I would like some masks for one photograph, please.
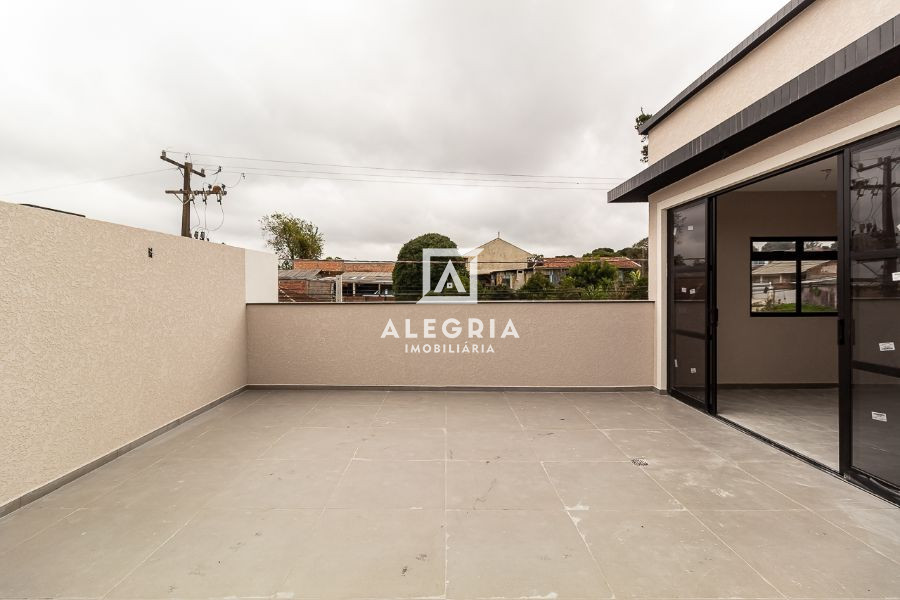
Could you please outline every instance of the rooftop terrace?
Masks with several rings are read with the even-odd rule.
[[[0,597],[179,598],[238,597],[315,598],[887,598],[900,596],[900,509],[765,445],[700,412],[657,393],[422,392],[249,390],[241,393],[0,520]]]

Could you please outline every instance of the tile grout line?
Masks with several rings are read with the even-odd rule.
[[[662,490],[684,509],[702,528],[706,530],[724,546],[742,561],[768,585],[779,594],[784,599],[789,597],[783,592],[759,571],[750,564],[748,560],[739,553],[696,515],[693,511],[683,504],[650,473],[642,468],[641,471],[648,477]],[[675,430],[684,435],[687,439],[693,440],[676,427]]]
[[[614,591],[605,572],[597,560],[588,543],[585,536],[581,532],[572,516],[566,508],[566,504],[552,480],[546,467],[543,460],[536,456],[543,472],[547,480],[559,501],[563,511],[574,528],[594,564],[607,587],[609,594],[608,598],[615,599],[616,597]],[[510,410],[512,411],[523,430],[525,430],[518,416],[509,401],[508,397],[505,397]],[[587,418],[573,402],[571,404],[582,417]],[[588,420],[588,422],[596,428],[592,421]],[[568,400],[564,393],[564,397]]]

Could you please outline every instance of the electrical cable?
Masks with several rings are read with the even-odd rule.
[[[538,179],[542,178],[610,180],[615,181],[622,181],[626,178],[618,177],[584,176],[568,175],[545,175],[510,173],[500,173],[428,169],[406,168],[397,168],[378,166],[355,165],[331,163],[323,163],[247,157],[195,153],[194,156],[232,160],[242,160],[254,162],[265,162],[281,164],[291,164],[322,167],[365,169],[369,170],[398,171],[421,173],[507,177],[518,177]],[[166,150],[177,153],[181,151]]]
[[[7,196],[47,191],[69,187],[103,182],[139,176],[167,171],[176,170],[176,167],[165,168],[139,172],[75,182],[39,188],[10,192],[0,193],[0,196]]]

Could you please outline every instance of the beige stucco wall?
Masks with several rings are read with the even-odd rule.
[[[246,381],[245,256],[240,249],[0,202],[0,454],[0,505],[70,472],[242,386]],[[153,258],[148,257],[147,247],[153,247]]]
[[[650,161],[654,162],[725,120],[832,54],[900,13],[900,0],[817,0],[750,53],[664,119],[650,131],[649,143]]]
[[[754,236],[837,236],[837,206],[834,192],[736,192],[720,196],[717,201],[717,303],[719,310],[719,325],[717,333],[717,356],[718,382],[724,384],[782,383],[787,384],[837,383],[838,351],[836,340],[836,316],[766,318],[750,316],[750,238]]]
[[[458,386],[648,386],[652,384],[652,302],[627,302],[571,303],[486,303],[475,305],[426,305],[404,304],[340,305],[248,305],[248,384]],[[463,344],[466,334],[449,340],[441,332],[441,322],[454,317],[465,324],[470,317],[483,320],[486,333],[489,319],[495,319],[497,337],[511,318],[520,338],[472,340],[480,344],[492,344],[494,354],[406,354],[403,347],[409,343]],[[436,339],[422,339],[424,318],[437,318]],[[410,319],[418,339],[404,340],[404,319]],[[389,318],[402,338],[381,337]]]
[[[655,301],[655,320],[657,324],[654,342],[654,359],[657,387],[665,387],[666,375],[666,316],[665,312],[666,250],[666,211],[673,206],[710,195],[767,173],[773,172],[900,125],[900,78],[896,78],[710,166],[650,195],[649,200],[650,251],[649,278],[650,299]]]

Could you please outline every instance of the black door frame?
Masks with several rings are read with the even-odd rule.
[[[817,155],[722,190],[713,195],[674,206],[666,210],[667,216],[667,354],[666,359],[667,393],[691,406],[703,410],[734,427],[760,440],[827,472],[838,476],[895,504],[900,505],[900,490],[890,484],[857,469],[852,464],[852,414],[851,365],[852,313],[849,228],[850,224],[850,154],[852,149],[869,145],[900,134],[900,127],[895,127],[874,135]],[[716,202],[718,196],[830,157],[837,157],[837,180],[836,207],[838,220],[838,309],[837,332],[839,367],[839,467],[838,472],[796,451],[718,415],[717,398],[716,332],[718,323],[716,287]],[[707,306],[706,407],[695,399],[672,389],[673,328],[674,280],[672,276],[673,246],[673,232],[672,214],[674,210],[700,202],[707,202]]]
[[[716,415],[715,378],[715,333],[717,314],[715,288],[715,197],[710,196],[687,202],[666,210],[667,228],[666,242],[667,246],[667,330],[666,383],[667,393],[693,407],[713,415]],[[705,331],[702,337],[705,342],[704,369],[705,403],[674,388],[672,361],[674,354],[674,338],[679,332],[673,327],[674,317],[675,282],[673,277],[674,267],[674,211],[701,204],[705,204],[706,225],[705,229],[706,237],[706,306]]]
[[[850,187],[851,153],[854,149],[863,148],[900,136],[900,127],[896,127],[847,145],[841,149],[838,170],[840,185],[838,196],[839,200],[839,316],[838,324],[840,401],[839,407],[840,473],[844,478],[882,497],[895,504],[900,505],[900,489],[878,477],[856,468],[852,461],[853,411],[852,382],[853,363],[852,344],[854,332],[852,286],[850,230],[851,222],[851,198]]]

